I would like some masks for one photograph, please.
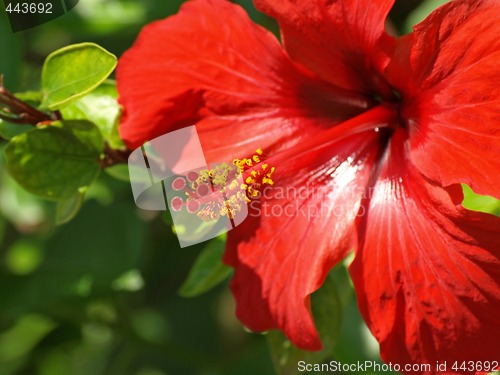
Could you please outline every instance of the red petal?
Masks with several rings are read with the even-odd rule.
[[[498,340],[500,336],[500,321],[497,316],[500,309],[500,218],[491,215],[467,211],[460,204],[462,196],[459,184],[447,190],[430,182],[411,165],[407,153],[407,143],[400,130],[393,138],[377,182],[372,191],[367,215],[360,224],[360,248],[351,267],[351,273],[358,297],[358,302],[366,322],[381,345],[382,358],[387,362],[402,364],[426,363],[434,366],[437,361],[447,361],[449,373],[454,361],[491,361],[500,359]],[[438,373],[434,370],[426,373]]]
[[[276,38],[268,31],[252,23],[246,14],[240,7],[223,0],[198,0],[185,3],[179,14],[145,27],[134,46],[120,59],[117,74],[120,101],[125,110],[119,132],[129,147],[134,148],[146,141],[176,129],[199,122],[197,128],[202,144],[221,161],[230,153],[230,161],[235,155],[235,147],[239,150],[237,155],[251,153],[258,147],[269,149],[274,144],[289,144],[299,141],[292,134],[300,133],[304,136],[333,125],[366,109],[369,104],[366,99],[320,81],[296,66],[285,53]]]
[[[254,201],[249,204],[249,217],[243,226],[230,232],[225,261],[236,269],[231,287],[237,302],[237,316],[248,327],[257,331],[279,328],[300,348],[315,350],[321,349],[321,343],[315,328],[310,309],[310,294],[319,288],[330,269],[354,247],[354,223],[367,182],[372,172],[372,166],[379,150],[378,133],[373,130],[351,135],[345,129],[353,128],[354,120],[374,128],[382,118],[376,117],[384,111],[375,110],[333,129],[314,145],[306,144],[293,148],[285,162],[277,165],[273,178],[276,184],[264,192],[260,202]]]
[[[339,86],[358,92],[382,94],[388,87],[380,81],[380,74],[387,65],[393,48],[394,39],[385,32],[385,19],[395,0],[327,0],[305,1],[283,0],[254,0],[256,6],[279,21],[285,47],[292,58],[323,78]]]
[[[449,3],[437,10],[415,28],[414,35],[403,38],[400,42],[396,58],[388,70],[389,79],[401,90],[407,105],[403,112],[413,130],[411,159],[423,174],[445,186],[456,183],[468,183],[477,193],[500,197],[500,159],[499,155],[500,139],[500,48],[500,5],[498,1],[486,0],[472,1],[458,0]]]

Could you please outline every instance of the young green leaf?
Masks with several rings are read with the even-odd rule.
[[[7,171],[18,183],[28,191],[43,198],[56,201],[72,197],[82,188],[90,185],[97,177],[101,169],[98,161],[103,149],[103,140],[100,131],[94,124],[84,121],[65,121],[54,123],[50,126],[35,129],[14,137],[5,149]]]
[[[314,352],[302,351],[298,349],[279,331],[271,331],[266,334],[272,357],[278,375],[295,375],[301,373],[298,368],[299,361],[318,364],[331,361],[333,349],[338,337],[340,331],[342,315],[342,307],[338,292],[335,284],[329,275],[325,281],[322,287],[312,295],[311,300],[312,308],[317,328],[321,336],[323,348],[320,352]]]
[[[178,293],[182,296],[188,298],[195,297],[204,293],[211,289],[227,278],[232,273],[232,269],[221,262],[225,247],[225,237],[220,236],[216,238],[209,243],[200,254],[193,266],[186,280],[180,288]]]
[[[124,145],[120,138],[118,132],[118,125],[121,112],[121,108],[117,101],[118,95],[115,82],[111,80],[107,80],[89,94],[81,98],[75,102],[60,110],[64,119],[73,120],[89,120],[98,126],[109,145],[113,148],[119,148]]]
[[[117,57],[96,44],[90,43],[82,43],[65,47],[56,51],[49,55],[45,61],[42,72],[42,83],[43,99],[42,106],[52,110],[60,109],[96,89],[113,71],[117,64]]]
[[[27,103],[32,106],[34,107],[38,107],[42,101],[43,100],[42,93],[38,91],[27,91],[23,92],[15,93],[14,96],[20,100]]]

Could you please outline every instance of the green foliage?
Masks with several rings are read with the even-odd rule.
[[[12,177],[27,190],[32,193],[49,200],[58,200],[67,199],[75,195],[79,190],[88,186],[98,177],[101,168],[98,161],[103,149],[103,142],[101,134],[96,126],[89,122],[83,121],[64,121],[52,123],[52,125],[33,130],[14,137],[5,149],[7,169]]]
[[[0,14],[0,45],[3,51],[0,60],[0,74],[4,75],[6,85],[9,87],[17,87],[22,68],[22,51],[20,42],[21,40],[21,35],[12,35],[6,14],[2,12]]]
[[[45,240],[43,249],[35,242],[23,241],[12,246],[8,254],[9,274],[20,275],[13,279],[0,271],[0,291],[3,311],[14,312],[22,314],[31,310],[52,310],[62,297],[87,297],[93,293],[100,294],[112,291],[118,285],[122,291],[124,284],[130,291],[130,280],[125,280],[128,272],[137,266],[144,233],[144,225],[134,214],[134,206],[118,204],[111,210],[103,209],[94,202],[86,204],[81,213],[71,222]],[[12,259],[13,256],[33,256],[36,249],[37,264],[28,264],[29,272],[28,274],[25,259],[20,269],[19,259]],[[9,287],[15,280],[16,290]],[[22,250],[24,254],[11,254],[12,250],[18,253]],[[15,267],[10,266],[14,262]]]
[[[421,5],[414,10],[407,18],[404,24],[404,30],[406,33],[410,33],[415,25],[416,25],[425,19],[432,11],[446,3],[450,0],[423,0]]]
[[[93,43],[82,43],[65,47],[58,50],[49,55],[45,61],[42,72],[42,83],[43,99],[42,106],[51,110],[59,109],[73,102],[94,90],[112,73],[116,66],[117,62],[116,56],[110,53],[103,48]]]
[[[42,95],[39,91],[29,90],[30,91],[26,91],[19,93],[15,94],[16,98],[17,98],[35,107],[38,107],[43,99]]]
[[[343,317],[340,331],[336,339],[337,343],[333,351],[333,356],[338,362],[350,364],[367,360],[374,361],[381,363],[379,355],[379,344],[371,334],[362,317],[358,308],[354,288],[348,273],[347,267],[354,257],[347,257],[344,263],[334,268],[330,275],[335,282],[342,304]],[[357,373],[360,375],[366,375],[366,373]]]
[[[130,181],[129,166],[126,164],[119,164],[112,166],[105,169],[105,172],[109,175],[118,180],[128,182]]]
[[[71,120],[89,120],[98,126],[109,145],[114,148],[119,148],[124,145],[120,138],[118,132],[118,126],[121,113],[121,109],[117,101],[118,94],[115,81],[106,81],[90,93],[73,103],[61,109],[61,113],[64,119]]]
[[[7,139],[5,140],[9,140],[11,139],[17,135],[21,134],[30,130],[30,127],[25,125],[14,124],[0,119],[0,138]]]
[[[23,357],[27,356],[31,351],[44,337],[56,327],[56,324],[48,318],[41,315],[30,314],[23,317],[9,330],[0,335],[0,363],[2,363],[0,370],[0,375],[8,375],[14,372],[22,363]]]
[[[462,203],[464,207],[470,210],[483,212],[492,214],[500,216],[500,201],[492,197],[475,194],[471,188],[467,184],[462,184],[463,191],[464,195],[464,199]]]
[[[193,266],[188,277],[179,289],[179,294],[184,297],[195,297],[206,292],[214,287],[230,276],[232,272],[231,268],[221,263],[221,261],[225,248],[225,236],[221,236],[211,241],[200,254]]]

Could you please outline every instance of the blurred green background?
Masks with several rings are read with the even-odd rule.
[[[171,229],[168,214],[142,211],[135,207],[129,185],[104,173],[88,193],[82,210],[71,223],[61,226],[55,226],[55,205],[40,200],[21,189],[4,171],[3,153],[0,153],[0,374],[91,375],[239,375],[274,374],[273,363],[265,335],[249,334],[235,318],[233,301],[226,281],[197,298],[183,298],[178,292],[196,258],[207,244],[180,249]],[[92,41],[119,56],[132,44],[142,26],[151,21],[176,13],[183,0],[80,0],[79,6],[65,16],[31,30],[12,34],[4,11],[0,12],[0,72],[5,75],[6,87],[13,92],[38,89],[41,66],[49,53],[68,44]],[[344,264],[333,271],[336,287],[333,311],[327,311],[323,319],[336,330],[335,345],[328,358],[348,362],[378,358],[378,347],[361,320]],[[406,1],[399,1],[391,14],[392,28],[403,32],[443,1]],[[253,19],[277,33],[276,23],[255,10],[250,0],[240,0]],[[289,361],[291,354],[287,342],[274,335],[272,339],[276,361]],[[222,251],[223,241],[212,241],[210,250]],[[0,140],[0,150],[6,144]]]

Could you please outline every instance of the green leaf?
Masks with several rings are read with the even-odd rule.
[[[92,92],[66,107],[61,110],[62,115],[64,119],[74,119],[89,120],[98,126],[104,137],[112,148],[119,148],[124,145],[120,138],[118,132],[118,126],[121,113],[121,108],[117,101],[118,94],[115,82],[111,80],[107,80]]]
[[[32,314],[21,318],[16,325],[4,333],[0,337],[0,363],[11,361],[28,354],[44,337],[56,327],[56,324],[48,318],[41,315]]]
[[[0,59],[0,74],[4,74],[4,79],[5,85],[11,89],[15,89],[19,84],[23,67],[23,52],[22,43],[24,39],[22,35],[13,33],[9,25],[7,16],[3,14],[0,17],[0,45],[2,48],[2,56]]]
[[[25,102],[34,107],[38,107],[42,101],[43,100],[42,93],[38,91],[24,91],[26,92],[14,93],[15,97],[24,102]]]
[[[113,71],[117,64],[117,57],[96,44],[90,43],[82,43],[65,47],[56,51],[49,55],[45,61],[42,72],[42,89],[44,97],[42,106],[54,110],[59,109],[82,97],[98,87]]]
[[[311,296],[312,309],[317,329],[322,339],[323,349],[318,352],[303,351],[297,348],[279,331],[271,331],[266,334],[271,351],[271,355],[278,375],[295,375],[300,373],[297,365],[299,361],[319,364],[333,360],[332,353],[340,331],[342,316],[342,308],[337,289],[334,282],[329,275],[325,281],[322,287]]]
[[[73,219],[76,215],[80,209],[83,203],[84,193],[79,191],[70,197],[62,200],[57,203],[55,220],[57,225],[61,225],[67,223]]]
[[[463,191],[464,195],[464,199],[462,204],[465,208],[470,210],[488,213],[500,216],[500,201],[490,196],[482,195],[475,194],[471,188],[467,184],[462,184]]]
[[[130,182],[129,167],[127,164],[118,164],[105,168],[105,170],[104,171],[112,177],[118,180],[126,182]]]
[[[24,133],[34,128],[30,127],[32,126],[21,124],[16,124],[1,120],[0,121],[0,138],[7,139],[5,140],[9,140],[11,139],[17,135]]]
[[[410,33],[413,29],[413,27],[425,19],[430,13],[436,9],[449,1],[450,0],[424,0],[408,17],[405,21],[404,26],[404,32]]]
[[[73,197],[80,189],[89,186],[97,177],[101,169],[98,161],[103,148],[102,136],[98,128],[90,122],[82,121],[65,121],[63,122],[56,122],[49,126],[38,128],[14,137],[5,149],[6,164],[9,174],[24,188],[28,191],[43,198],[56,201]]]
[[[179,289],[179,294],[185,298],[195,297],[208,291],[223,281],[232,273],[232,269],[221,262],[225,247],[225,236],[220,236],[211,241],[200,254],[193,266],[186,280]]]

